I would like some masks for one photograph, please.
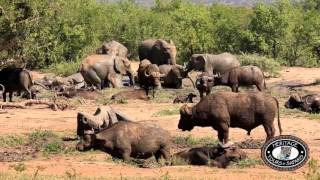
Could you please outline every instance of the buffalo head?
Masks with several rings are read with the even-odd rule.
[[[95,140],[95,134],[85,134],[78,144],[76,145],[76,149],[79,151],[87,151],[91,149],[92,148],[93,148]]]
[[[191,131],[194,127],[195,126],[192,118],[192,107],[190,107],[186,105],[185,105],[180,108],[180,118],[178,126],[178,128],[184,131]]]
[[[303,102],[300,96],[301,95],[296,94],[294,94],[290,96],[288,100],[285,104],[285,107],[288,108],[292,109],[295,108],[302,107],[300,106],[304,103]]]

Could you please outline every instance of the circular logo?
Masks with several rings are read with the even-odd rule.
[[[273,138],[266,142],[263,146],[261,150],[261,157],[265,163],[266,164],[270,167],[277,170],[284,171],[290,171],[295,170],[301,167],[308,161],[309,157],[309,150],[307,144],[302,140],[301,139],[294,136],[288,135],[282,135]]]

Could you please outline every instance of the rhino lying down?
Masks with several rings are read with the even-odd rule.
[[[110,127],[113,124],[119,121],[129,121],[133,120],[131,119],[120,112],[113,109],[112,107],[108,106],[102,106],[97,108],[96,112],[92,115],[88,113],[83,112],[79,112],[77,116],[77,136],[81,139],[86,134],[92,134],[97,133],[101,131],[106,128]]]
[[[174,157],[183,159],[187,162],[192,165],[207,165],[214,166],[220,168],[225,168],[229,165],[231,161],[235,161],[244,159],[247,157],[245,152],[234,146],[227,148],[228,149],[223,148],[219,145],[211,147],[204,146],[204,147],[191,148],[191,149],[179,152],[173,155]]]
[[[156,125],[152,124],[139,123],[126,121],[120,121],[108,128],[103,130],[99,133],[95,134],[86,134],[83,139],[82,138],[76,147],[77,150],[82,151],[90,150],[92,148],[101,150],[108,153],[112,156],[118,158],[128,161],[132,158],[146,159],[154,155],[157,160],[162,156],[167,160],[170,155],[170,146],[171,138],[169,132]]]

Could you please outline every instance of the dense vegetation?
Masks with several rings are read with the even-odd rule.
[[[137,59],[137,47],[142,40],[148,38],[157,38],[172,39],[178,48],[178,58],[180,62],[185,62],[192,53],[218,53],[227,51],[237,54],[258,54],[275,60],[283,64],[293,66],[293,65],[318,66],[320,59],[320,0],[307,0],[294,3],[288,0],[283,0],[270,4],[259,4],[253,8],[245,7],[235,7],[218,4],[214,4],[210,6],[195,4],[182,0],[163,1],[157,0],[155,6],[151,7],[140,6],[128,0],[115,3],[98,3],[94,0],[15,0],[11,1],[0,0],[0,60],[3,62],[11,58],[25,62],[28,68],[46,68],[51,65],[62,64],[77,66],[77,62],[87,55],[94,52],[101,42],[114,39],[124,44],[130,49],[131,59]]]

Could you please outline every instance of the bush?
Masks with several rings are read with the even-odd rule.
[[[60,62],[62,63],[54,64],[50,65],[48,68],[44,69],[44,71],[49,73],[53,73],[59,76],[68,76],[72,74],[77,73],[79,70],[80,62],[68,62],[70,63],[64,62]]]
[[[268,73],[268,76],[273,77],[277,77],[279,74],[279,72],[281,69],[280,63],[275,60],[271,58],[268,58],[264,56],[260,56],[257,54],[245,54],[237,56],[242,66],[249,65],[253,65],[258,67],[264,72]]]

